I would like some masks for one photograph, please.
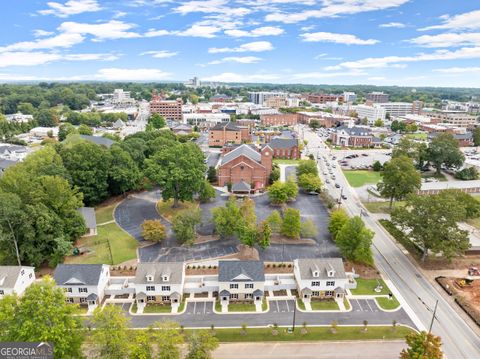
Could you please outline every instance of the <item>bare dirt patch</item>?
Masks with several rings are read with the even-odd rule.
[[[197,234],[195,241],[195,244],[205,243],[207,242],[216,241],[220,239],[221,238],[217,235],[201,235]]]
[[[355,271],[355,273],[359,274],[361,278],[368,279],[377,279],[381,278],[380,274],[377,268],[375,267],[371,267],[364,264],[358,263],[354,263],[349,261],[345,261],[345,269],[347,272],[351,272],[353,267]]]

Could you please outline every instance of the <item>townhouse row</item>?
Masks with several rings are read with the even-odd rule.
[[[265,273],[265,265],[263,261],[218,260],[218,269],[215,274],[199,275],[186,274],[186,264],[178,262],[146,262],[138,263],[135,276],[111,276],[109,266],[100,264],[61,264],[56,267],[53,277],[58,287],[63,288],[68,302],[87,306],[90,310],[101,304],[106,296],[127,296],[134,299],[139,309],[150,303],[167,303],[177,309],[185,295],[205,293],[209,298],[217,298],[223,306],[236,301],[258,303],[263,301],[266,291],[275,291],[288,290],[295,291],[304,302],[327,299],[343,300],[347,289],[356,288],[355,273],[345,271],[342,258],[319,258],[317,259],[298,259],[293,261],[293,273]],[[26,288],[35,281],[34,267],[4,266],[0,268],[0,298],[14,292],[21,296]]]

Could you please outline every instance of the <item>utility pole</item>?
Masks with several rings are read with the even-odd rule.
[[[293,319],[292,332],[296,331],[295,330],[295,326],[296,312],[296,301],[294,305]]]
[[[430,334],[434,323],[434,322],[436,315],[437,308],[438,306],[438,302],[439,302],[437,298],[433,313],[431,321],[429,328],[429,332]]]

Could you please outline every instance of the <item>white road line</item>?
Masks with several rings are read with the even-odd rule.
[[[194,302],[194,305],[193,314],[196,314],[196,302]]]
[[[206,306],[207,308],[206,304],[208,303],[204,302],[204,309],[203,313],[206,314],[206,308],[207,310]]]
[[[289,309],[288,301],[285,301],[287,306],[287,311],[290,312],[290,307]]]
[[[369,306],[370,311],[374,312],[373,311],[373,310],[371,306],[370,305],[369,300],[365,300],[367,304],[368,308]]]
[[[280,312],[280,310],[279,306],[278,301],[276,301],[277,311],[278,312]]]
[[[356,298],[355,300],[357,304],[360,309],[357,309],[357,311],[363,311],[363,309],[358,300]]]

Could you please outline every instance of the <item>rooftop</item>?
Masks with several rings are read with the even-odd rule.
[[[264,269],[264,265],[263,261],[238,261],[234,260],[230,261],[225,260],[221,260],[219,263],[219,273],[218,278],[219,282],[252,281],[256,282],[261,281],[265,281]]]
[[[55,269],[53,277],[58,285],[86,285],[93,286],[98,285],[101,275],[107,265],[99,264],[59,264]]]

